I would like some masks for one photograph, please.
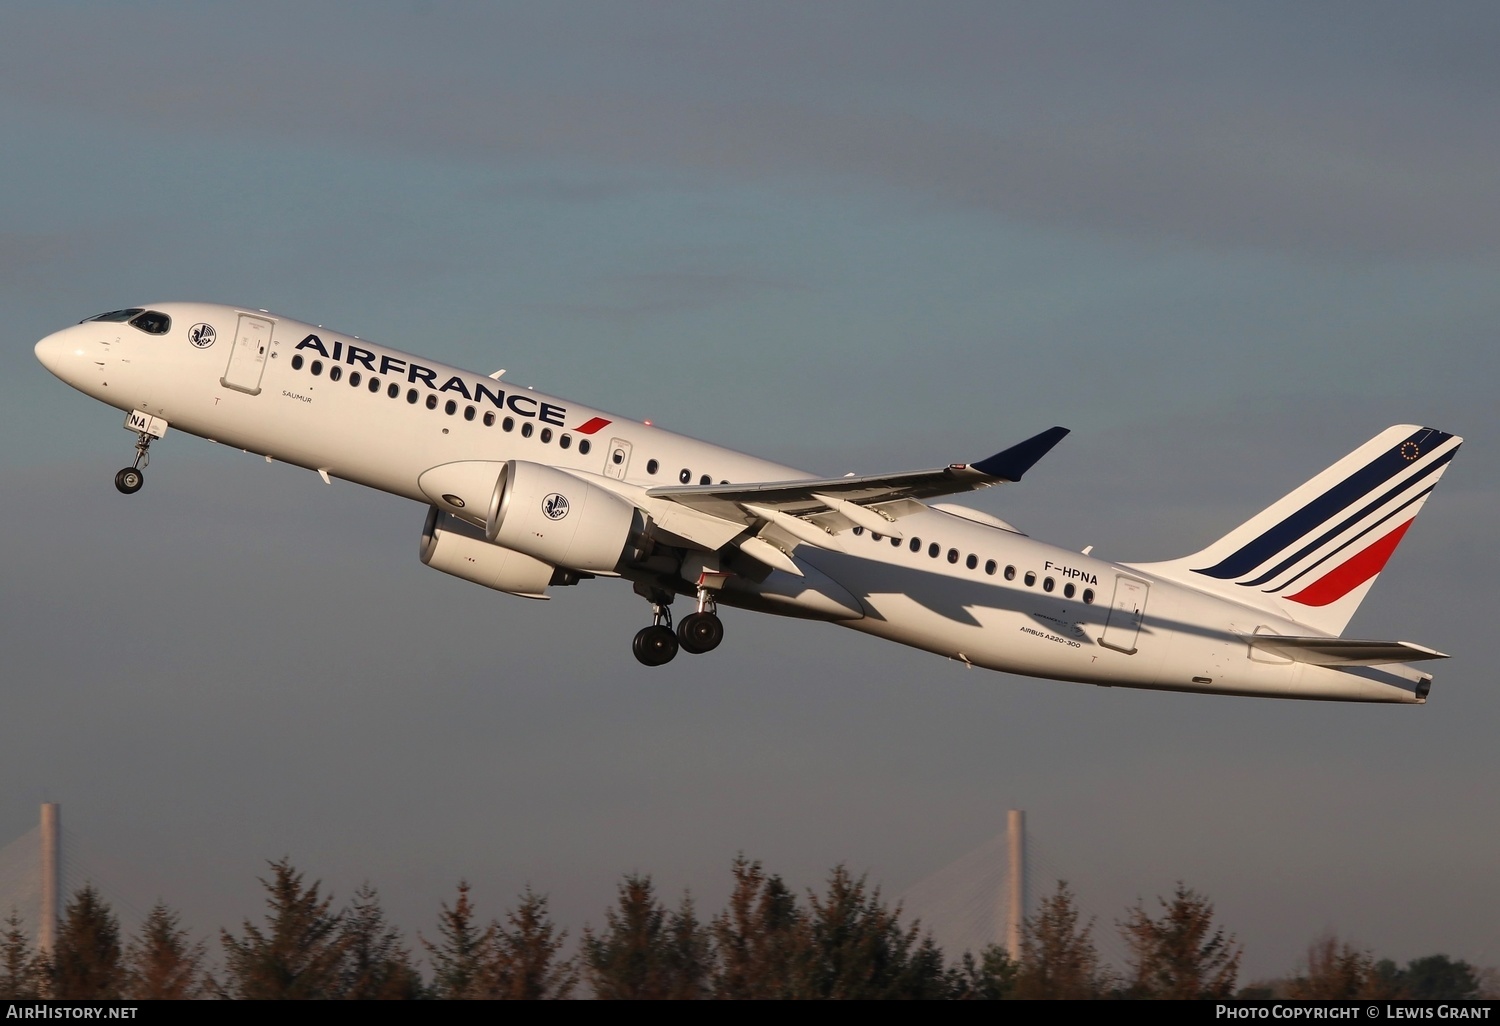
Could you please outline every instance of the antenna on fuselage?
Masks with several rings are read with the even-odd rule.
[[[500,380],[506,371],[505,367],[494,372],[487,376],[495,380]]]

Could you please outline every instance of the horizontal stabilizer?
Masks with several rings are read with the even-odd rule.
[[[1272,653],[1295,661],[1324,666],[1361,666],[1391,663],[1404,663],[1420,660],[1448,658],[1446,654],[1414,643],[1401,641],[1376,641],[1323,637],[1293,637],[1270,635],[1256,635],[1247,639],[1252,649]]]

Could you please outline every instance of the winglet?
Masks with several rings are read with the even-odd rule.
[[[1032,467],[1069,433],[1069,429],[1058,426],[1050,429],[1005,450],[980,461],[970,464],[971,468],[991,477],[1012,482],[1020,481],[1024,473]]]

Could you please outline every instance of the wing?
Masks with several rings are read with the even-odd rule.
[[[818,545],[833,535],[856,526],[892,537],[900,537],[898,519],[927,508],[921,500],[980,489],[1018,480],[1068,433],[1067,428],[1055,427],[987,458],[970,464],[955,464],[931,470],[819,480],[692,486],[659,486],[645,491],[649,498],[668,501],[724,525],[755,530],[755,536],[740,542],[740,547],[760,560],[786,567],[754,542],[767,543],[785,553],[800,542]]]

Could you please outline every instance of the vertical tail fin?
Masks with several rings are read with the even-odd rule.
[[[1141,566],[1145,570],[1275,612],[1328,635],[1341,633],[1441,477],[1463,439],[1432,428],[1398,424],[1386,430],[1213,544],[1186,558]]]

